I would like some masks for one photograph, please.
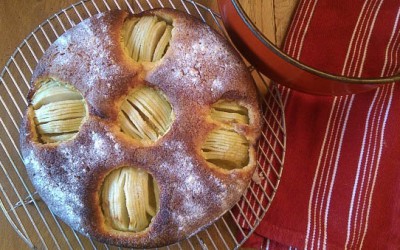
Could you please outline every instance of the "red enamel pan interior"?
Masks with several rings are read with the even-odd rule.
[[[400,81],[400,74],[382,78],[354,78],[330,74],[308,66],[303,64],[284,53],[278,48],[261,33],[246,14],[240,4],[237,0],[218,0],[219,9],[225,26],[232,41],[246,59],[255,67],[271,79],[290,88],[307,93],[319,95],[342,95],[353,94],[368,91],[376,88],[386,83]]]

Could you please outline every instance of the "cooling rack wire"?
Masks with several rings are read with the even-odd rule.
[[[50,212],[35,191],[27,176],[19,150],[19,125],[27,105],[26,97],[29,87],[29,82],[33,71],[38,61],[49,46],[61,35],[66,31],[88,17],[107,10],[116,9],[123,9],[133,13],[155,8],[170,8],[182,10],[202,20],[227,37],[221,18],[216,10],[212,10],[194,1],[188,0],[160,0],[156,1],[142,0],[94,0],[90,1],[81,1],[62,10],[47,19],[25,38],[15,51],[0,74],[0,206],[5,216],[15,231],[31,249],[122,249],[117,247],[106,245],[76,233]],[[258,148],[258,164],[252,182],[239,202],[212,225],[192,237],[162,249],[237,249],[246,241],[258,225],[268,209],[277,190],[282,173],[286,142],[286,136],[283,107],[280,95],[276,85],[267,83],[267,79],[251,66],[249,68],[262,94],[263,117],[265,122]]]

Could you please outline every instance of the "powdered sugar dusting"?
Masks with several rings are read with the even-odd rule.
[[[189,152],[185,144],[180,141],[173,141],[166,142],[166,146],[173,152],[171,155],[172,162],[163,164],[161,168],[171,170],[176,181],[173,184],[173,192],[181,205],[173,215],[178,222],[179,230],[187,230],[187,227],[190,227],[194,221],[203,217],[208,213],[210,213],[210,206],[219,203],[224,206],[224,201],[228,195],[226,184],[222,183],[220,179],[212,175],[205,176],[199,169],[200,168],[199,164]]]
[[[171,40],[171,45],[174,49],[168,50],[165,56],[163,64],[158,68],[147,76],[147,81],[155,83],[169,89],[176,89],[176,92],[186,89],[190,89],[190,95],[185,95],[184,101],[180,100],[178,102],[184,102],[193,101],[193,104],[203,105],[210,103],[210,99],[220,98],[225,92],[233,90],[237,91],[242,84],[243,75],[237,74],[242,70],[246,70],[241,61],[237,58],[232,49],[225,44],[219,36],[210,36],[210,29],[204,27],[188,30],[186,26],[180,27],[178,24],[174,29],[175,34],[185,34]]]
[[[120,39],[117,35],[115,23],[122,24],[123,15],[111,18],[109,14],[100,14],[78,25],[60,37],[45,55],[45,59],[39,63],[41,67],[36,77],[53,76],[72,85],[84,96],[88,109],[88,114],[77,135],[71,140],[55,145],[38,145],[27,141],[23,148],[24,161],[38,191],[51,210],[76,230],[89,233],[95,233],[101,237],[114,239],[105,229],[99,201],[99,191],[102,187],[105,176],[115,169],[124,166],[136,167],[150,173],[158,184],[161,194],[160,212],[154,217],[151,230],[144,232],[145,236],[135,238],[134,246],[139,247],[147,246],[149,238],[155,246],[166,243],[159,241],[167,239],[173,241],[179,240],[214,220],[233,204],[240,196],[246,184],[240,177],[251,178],[235,171],[227,172],[208,166],[198,149],[202,139],[215,124],[209,124],[206,118],[209,112],[208,107],[228,91],[235,94],[246,91],[246,75],[237,73],[242,65],[223,40],[202,24],[185,18],[174,20],[174,31],[167,54],[153,67],[141,67],[139,63],[127,64],[120,50]],[[144,83],[160,89],[165,94],[174,110],[174,122],[167,134],[152,144],[143,145],[125,137],[118,129],[119,101],[133,88]]]
[[[92,134],[92,141],[94,142],[93,146],[93,154],[94,154],[102,158],[103,157],[104,157],[108,154],[107,152],[109,146],[105,143],[104,139],[100,135],[93,131]]]
[[[41,165],[35,156],[33,150],[30,150],[28,155],[26,155],[23,159],[24,164],[27,166],[31,166],[32,170],[35,172],[37,172],[40,168]]]
[[[62,185],[55,181],[49,181],[51,176],[47,170],[51,169],[54,166],[50,166],[38,161],[38,158],[32,149],[29,154],[24,157],[24,164],[30,167],[30,171],[35,174],[35,178],[31,178],[41,195],[43,200],[51,207],[53,212],[57,214],[62,214],[62,217],[65,218],[66,222],[77,228],[81,225],[81,220],[80,211],[83,205],[78,195],[77,188],[76,186]],[[59,167],[65,170],[63,171],[71,171],[68,166],[63,165]]]
[[[69,74],[71,80],[73,84],[78,86],[85,91],[95,86],[103,81],[109,83],[111,79],[124,73],[122,68],[117,62],[112,52],[109,48],[116,45],[117,41],[111,36],[109,32],[111,28],[109,23],[104,21],[101,15],[96,17],[96,20],[89,19],[82,22],[73,28],[72,32],[67,32],[60,36],[52,47],[53,53],[52,63],[46,67],[51,75],[57,75],[62,68],[61,74]],[[111,88],[114,86],[105,84],[107,87]],[[76,39],[81,42],[75,44]]]
[[[52,212],[62,213],[64,218],[67,218],[69,223],[73,225],[81,225],[81,217],[79,213],[83,205],[80,198],[77,195],[77,190],[74,188],[68,189],[64,186],[51,185],[52,203],[59,205],[55,207],[55,211]],[[58,204],[64,204],[61,206]]]
[[[214,79],[212,83],[211,90],[212,92],[217,91],[219,92],[220,91],[224,88],[223,87],[221,80],[217,78],[218,79]]]

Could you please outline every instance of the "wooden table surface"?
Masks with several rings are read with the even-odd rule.
[[[78,1],[79,0],[28,0],[24,1],[14,0],[1,0],[0,3],[0,69],[2,69],[16,48],[28,34],[48,17],[62,9]],[[252,17],[256,24],[270,39],[278,44],[281,44],[293,10],[298,0],[281,0],[277,1],[269,0],[240,0],[248,14]],[[7,249],[28,249],[28,247],[21,239],[10,225],[0,210],[0,250]],[[212,9],[217,9],[217,4],[215,0],[196,0],[199,2]]]

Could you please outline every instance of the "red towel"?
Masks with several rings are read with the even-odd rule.
[[[376,90],[361,94],[336,97],[312,96],[282,87],[281,92],[285,107],[287,142],[285,162],[280,186],[270,208],[260,225],[244,246],[259,248],[286,249],[290,246],[304,249],[400,249],[400,84],[391,83]],[[334,73],[357,77],[393,75],[400,72],[400,0],[301,0],[286,38],[285,49],[287,53],[307,64]]]

